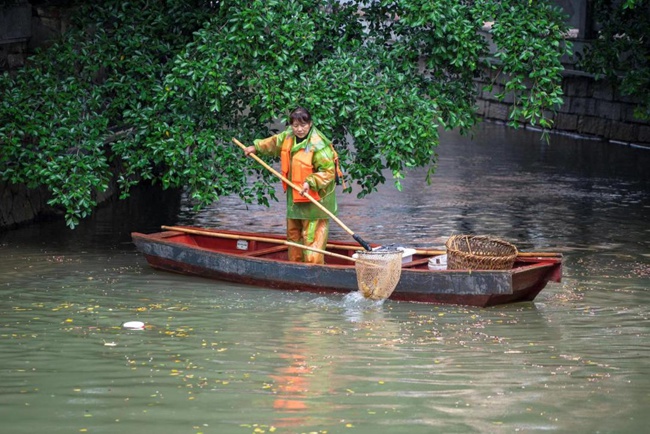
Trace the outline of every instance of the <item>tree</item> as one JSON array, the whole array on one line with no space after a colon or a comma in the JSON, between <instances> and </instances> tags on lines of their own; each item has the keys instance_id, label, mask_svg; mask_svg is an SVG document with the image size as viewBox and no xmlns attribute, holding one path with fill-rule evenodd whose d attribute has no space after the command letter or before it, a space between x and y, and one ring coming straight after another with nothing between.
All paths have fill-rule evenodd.
<instances>
[{"instance_id":1,"label":"tree","mask_svg":"<svg viewBox=\"0 0 650 434\"><path fill-rule=\"evenodd\" d=\"M593 4L593 17L598 26L597 36L587 48L580 60L579 65L582 69L595 75L596 79L604 79L613 84L623 95L632 96L639 99L640 103L635 110L635 117L644 120L650 120L650 52L650 0L595 0Z\"/></svg>"},{"instance_id":2,"label":"tree","mask_svg":"<svg viewBox=\"0 0 650 434\"><path fill-rule=\"evenodd\" d=\"M1 77L0 128L0 177L13 182L48 186L52 194L51 204L64 207L68 225L73 227L94 208L93 191L105 189L115 169L123 198L138 182L160 182L164 188L184 186L199 207L236 192L244 201L264 203L275 197L272 180L230 143L232 136L245 142L269 135L269 126L298 104L309 106L322 131L336 142L348 179L356 181L360 196L370 193L390 175L398 190L405 171L413 167L428 167L430 176L435 168L439 128L467 130L478 121L474 106L477 90L475 80L487 68L499 68L506 78L506 92L514 94L516 103L511 114L512 125L522 121L551 127L546 114L561 104L560 58L567 48L561 40L565 29L560 11L545 1L495 0L396 0L392 1L260 0L201 1L177 0L154 2L137 0L127 3L112 1L80 6L73 30L47 51L36 54L25 69ZM488 62L488 42L477 32L486 21L494 22L491 35L497 47L496 62Z\"/></svg>"}]
</instances>

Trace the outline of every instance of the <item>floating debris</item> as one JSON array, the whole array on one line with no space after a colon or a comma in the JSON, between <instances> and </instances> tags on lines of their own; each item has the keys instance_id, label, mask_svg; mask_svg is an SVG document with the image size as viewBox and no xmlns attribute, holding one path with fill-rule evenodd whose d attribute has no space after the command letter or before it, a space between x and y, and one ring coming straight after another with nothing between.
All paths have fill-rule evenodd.
<instances>
[{"instance_id":1,"label":"floating debris","mask_svg":"<svg viewBox=\"0 0 650 434\"><path fill-rule=\"evenodd\" d=\"M122 324L122 327L126 329L133 330L144 330L145 326L144 322L138 321L129 321Z\"/></svg>"}]
</instances>

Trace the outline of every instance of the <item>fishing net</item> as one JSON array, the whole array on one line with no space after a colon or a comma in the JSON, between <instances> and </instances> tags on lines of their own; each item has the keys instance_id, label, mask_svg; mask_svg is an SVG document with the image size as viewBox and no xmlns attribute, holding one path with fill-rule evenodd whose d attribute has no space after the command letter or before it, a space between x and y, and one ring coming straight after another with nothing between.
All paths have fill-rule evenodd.
<instances>
[{"instance_id":1,"label":"fishing net","mask_svg":"<svg viewBox=\"0 0 650 434\"><path fill-rule=\"evenodd\" d=\"M365 298L376 300L382 300L388 298L396 287L401 275L402 265L402 258L403 250L389 250L358 251L356 255L355 270L356 268L357 281L359 290Z\"/></svg>"}]
</instances>

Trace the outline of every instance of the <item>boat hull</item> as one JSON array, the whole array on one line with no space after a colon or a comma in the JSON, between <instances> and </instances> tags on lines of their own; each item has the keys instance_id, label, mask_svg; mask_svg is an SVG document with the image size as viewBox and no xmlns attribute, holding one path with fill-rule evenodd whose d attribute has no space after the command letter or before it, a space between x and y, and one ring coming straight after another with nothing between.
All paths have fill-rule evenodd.
<instances>
[{"instance_id":1,"label":"boat hull","mask_svg":"<svg viewBox=\"0 0 650 434\"><path fill-rule=\"evenodd\" d=\"M147 235L133 232L132 238L137 248L153 268L178 273L275 289L305 291L320 293L346 293L359 290L353 263L317 265L291 262L277 258L283 258L282 246L274 250L266 245L257 252L253 249L242 253L234 248L235 240L227 240L218 245L223 247L218 250L196 236L170 231ZM556 258L528 259L511 270L495 271L435 270L419 267L410 268L404 263L400 280L389 299L398 301L466 305L485 307L523 301L532 301L549 281L559 281L561 276L561 259ZM242 240L259 235L241 232L222 231L219 233L234 234ZM281 244L281 239L276 235L265 235L265 237L276 237ZM262 257L261 252L265 249L270 253ZM427 261L427 257L420 257L419 262Z\"/></svg>"}]
</instances>

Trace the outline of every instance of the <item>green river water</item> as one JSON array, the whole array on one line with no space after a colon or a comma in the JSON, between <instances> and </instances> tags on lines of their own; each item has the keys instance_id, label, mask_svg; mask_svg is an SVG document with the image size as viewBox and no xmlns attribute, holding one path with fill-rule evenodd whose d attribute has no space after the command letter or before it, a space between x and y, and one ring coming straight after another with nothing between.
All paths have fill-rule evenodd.
<instances>
[{"instance_id":1,"label":"green river water","mask_svg":"<svg viewBox=\"0 0 650 434\"><path fill-rule=\"evenodd\" d=\"M522 250L561 251L565 259L563 282L549 284L534 302L485 309L397 302L370 303L357 297L276 291L153 271L130 242L130 231L153 232L162 224L189 224L211 227L279 232L285 229L282 203L267 208L243 205L237 198L226 198L209 209L194 213L186 201L136 200L106 206L72 232L61 221L38 224L0 234L0 433L352 433L642 433L650 426L650 151L554 135L549 145L539 141L539 134L488 124L478 130L473 140L446 133L440 148L440 164L432 185L425 184L423 171L409 174L400 193L388 184L365 200L341 195L340 219L369 241L437 249L453 233L491 234L513 242ZM125 330L121 324L133 320L146 322L146 330ZM346 232L333 226L331 238L348 240Z\"/></svg>"}]
</instances>

